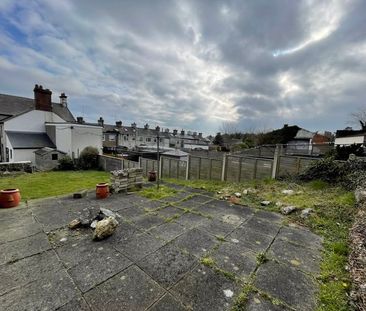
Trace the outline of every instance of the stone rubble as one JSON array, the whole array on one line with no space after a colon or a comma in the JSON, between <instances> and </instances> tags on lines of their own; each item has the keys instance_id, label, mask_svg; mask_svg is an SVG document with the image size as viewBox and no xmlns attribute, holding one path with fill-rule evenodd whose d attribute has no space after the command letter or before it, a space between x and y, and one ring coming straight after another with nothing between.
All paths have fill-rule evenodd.
<instances>
[{"instance_id":1,"label":"stone rubble","mask_svg":"<svg viewBox=\"0 0 366 311\"><path fill-rule=\"evenodd\" d=\"M139 188L143 187L142 186L143 180L143 170L140 168L130 168L128 169L111 171L110 184L111 184L110 188L111 192L117 193L122 192L126 192L136 187Z\"/></svg>"},{"instance_id":2,"label":"stone rubble","mask_svg":"<svg viewBox=\"0 0 366 311\"><path fill-rule=\"evenodd\" d=\"M271 204L271 201L266 200L261 202L261 206L267 206Z\"/></svg>"},{"instance_id":3,"label":"stone rubble","mask_svg":"<svg viewBox=\"0 0 366 311\"><path fill-rule=\"evenodd\" d=\"M287 215L297 210L297 207L293 206L286 206L281 208L281 213L285 215Z\"/></svg>"},{"instance_id":4,"label":"stone rubble","mask_svg":"<svg viewBox=\"0 0 366 311\"><path fill-rule=\"evenodd\" d=\"M294 191L292 190L282 190L282 194L289 195L293 195L294 193Z\"/></svg>"},{"instance_id":5,"label":"stone rubble","mask_svg":"<svg viewBox=\"0 0 366 311\"><path fill-rule=\"evenodd\" d=\"M312 210L314 209L309 208L305 208L307 209L302 210L300 217L304 219L308 218L314 211Z\"/></svg>"},{"instance_id":6,"label":"stone rubble","mask_svg":"<svg viewBox=\"0 0 366 311\"><path fill-rule=\"evenodd\" d=\"M118 222L114 217L110 216L98 222L97 222L93 237L94 240L101 240L106 238L112 235L115 231L119 223Z\"/></svg>"}]
</instances>

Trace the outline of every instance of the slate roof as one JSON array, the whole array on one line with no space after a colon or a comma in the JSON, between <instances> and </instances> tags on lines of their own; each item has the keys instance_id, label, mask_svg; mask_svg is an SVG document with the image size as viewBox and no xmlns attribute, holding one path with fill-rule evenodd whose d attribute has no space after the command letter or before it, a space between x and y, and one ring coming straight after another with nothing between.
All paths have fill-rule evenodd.
<instances>
[{"instance_id":1,"label":"slate roof","mask_svg":"<svg viewBox=\"0 0 366 311\"><path fill-rule=\"evenodd\" d=\"M16 96L4 94L0 94L0 122L12 117L16 116L35 109L34 99ZM63 119L68 122L74 122L75 120L68 107L64 107L57 103L52 103L53 112Z\"/></svg>"},{"instance_id":2,"label":"slate roof","mask_svg":"<svg viewBox=\"0 0 366 311\"><path fill-rule=\"evenodd\" d=\"M366 131L364 130L337 130L336 133L336 138L348 137L357 136L366 136Z\"/></svg>"},{"instance_id":3,"label":"slate roof","mask_svg":"<svg viewBox=\"0 0 366 311\"><path fill-rule=\"evenodd\" d=\"M14 149L37 149L45 147L53 148L57 148L56 147L49 138L46 133L25 132L7 131L6 130L6 134L11 144Z\"/></svg>"},{"instance_id":4,"label":"slate roof","mask_svg":"<svg viewBox=\"0 0 366 311\"><path fill-rule=\"evenodd\" d=\"M178 149L174 149L176 150L170 150L162 153L162 155L166 156L170 156L181 157L188 156L188 153L180 150Z\"/></svg>"},{"instance_id":5,"label":"slate roof","mask_svg":"<svg viewBox=\"0 0 366 311\"><path fill-rule=\"evenodd\" d=\"M315 134L315 133L309 131L304 129L299 129L295 137L293 138L296 139L312 139Z\"/></svg>"}]
</instances>

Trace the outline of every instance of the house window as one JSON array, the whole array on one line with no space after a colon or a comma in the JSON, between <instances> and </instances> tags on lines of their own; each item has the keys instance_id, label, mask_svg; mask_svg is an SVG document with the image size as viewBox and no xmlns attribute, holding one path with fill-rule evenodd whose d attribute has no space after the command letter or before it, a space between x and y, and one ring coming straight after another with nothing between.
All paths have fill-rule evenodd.
<instances>
[{"instance_id":1,"label":"house window","mask_svg":"<svg viewBox=\"0 0 366 311\"><path fill-rule=\"evenodd\" d=\"M13 153L11 148L10 150L10 159L14 158L13 157Z\"/></svg>"},{"instance_id":2,"label":"house window","mask_svg":"<svg viewBox=\"0 0 366 311\"><path fill-rule=\"evenodd\" d=\"M127 141L128 139L128 137L126 136L124 136L124 141Z\"/></svg>"},{"instance_id":3,"label":"house window","mask_svg":"<svg viewBox=\"0 0 366 311\"><path fill-rule=\"evenodd\" d=\"M109 135L109 141L115 141L115 135Z\"/></svg>"},{"instance_id":4,"label":"house window","mask_svg":"<svg viewBox=\"0 0 366 311\"><path fill-rule=\"evenodd\" d=\"M156 138L155 137L154 142L156 142Z\"/></svg>"},{"instance_id":5,"label":"house window","mask_svg":"<svg viewBox=\"0 0 366 311\"><path fill-rule=\"evenodd\" d=\"M143 137L139 137L139 141L143 141Z\"/></svg>"},{"instance_id":6,"label":"house window","mask_svg":"<svg viewBox=\"0 0 366 311\"><path fill-rule=\"evenodd\" d=\"M58 160L58 154L52 154L52 160Z\"/></svg>"},{"instance_id":7,"label":"house window","mask_svg":"<svg viewBox=\"0 0 366 311\"><path fill-rule=\"evenodd\" d=\"M106 138L104 134L103 133L103 137L102 139L104 142Z\"/></svg>"},{"instance_id":8,"label":"house window","mask_svg":"<svg viewBox=\"0 0 366 311\"><path fill-rule=\"evenodd\" d=\"M151 138L146 138L146 142L151 142Z\"/></svg>"}]
</instances>

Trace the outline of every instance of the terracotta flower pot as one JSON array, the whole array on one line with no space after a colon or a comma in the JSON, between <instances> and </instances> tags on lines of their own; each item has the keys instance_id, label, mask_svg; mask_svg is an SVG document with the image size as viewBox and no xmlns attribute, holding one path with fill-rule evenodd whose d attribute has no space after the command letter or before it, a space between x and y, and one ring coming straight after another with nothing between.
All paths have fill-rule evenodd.
<instances>
[{"instance_id":1,"label":"terracotta flower pot","mask_svg":"<svg viewBox=\"0 0 366 311\"><path fill-rule=\"evenodd\" d=\"M108 183L98 183L96 186L96 198L99 199L103 199L108 197L109 195L109 187Z\"/></svg>"},{"instance_id":2,"label":"terracotta flower pot","mask_svg":"<svg viewBox=\"0 0 366 311\"><path fill-rule=\"evenodd\" d=\"M152 182L156 181L157 173L156 171L149 171L148 174L148 181Z\"/></svg>"},{"instance_id":3,"label":"terracotta flower pot","mask_svg":"<svg viewBox=\"0 0 366 311\"><path fill-rule=\"evenodd\" d=\"M5 208L15 207L19 205L21 198L20 194L19 189L5 189L0 191L0 207Z\"/></svg>"}]
</instances>

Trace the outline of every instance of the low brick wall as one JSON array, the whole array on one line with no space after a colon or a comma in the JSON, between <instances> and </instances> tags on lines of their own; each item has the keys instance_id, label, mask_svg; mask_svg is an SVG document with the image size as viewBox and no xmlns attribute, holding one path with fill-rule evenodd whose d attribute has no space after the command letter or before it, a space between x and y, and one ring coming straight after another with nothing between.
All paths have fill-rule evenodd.
<instances>
[{"instance_id":1,"label":"low brick wall","mask_svg":"<svg viewBox=\"0 0 366 311\"><path fill-rule=\"evenodd\" d=\"M0 163L0 173L3 174L7 172L23 172L32 173L33 171L32 166L32 162L30 161L24 161L20 162L8 162Z\"/></svg>"}]
</instances>

